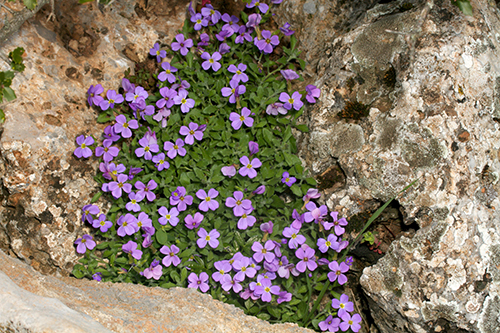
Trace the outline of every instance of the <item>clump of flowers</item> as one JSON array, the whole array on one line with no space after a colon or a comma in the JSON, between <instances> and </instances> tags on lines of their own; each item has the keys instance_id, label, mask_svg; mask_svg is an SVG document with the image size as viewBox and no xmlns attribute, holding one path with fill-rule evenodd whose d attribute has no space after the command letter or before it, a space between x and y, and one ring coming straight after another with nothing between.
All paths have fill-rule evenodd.
<instances>
[{"instance_id":1,"label":"clump of flowers","mask_svg":"<svg viewBox=\"0 0 500 333\"><path fill-rule=\"evenodd\" d=\"M308 127L297 122L304 110L304 102L315 103L320 94L319 89L309 84L303 91L292 90L291 81L301 77L291 67L304 65L295 47L296 41L289 24L274 32L264 28L279 0L270 5L254 0L247 5L258 13L238 17L222 14L207 3L198 14L193 9L182 30L164 50L156 42L149 54L159 62L156 72L149 74L158 84L147 90L130 76L122 80L123 95L109 89L104 100L104 88L98 84L89 88L88 104L100 108L99 122L114 121L106 129L95 155L102 158L97 179L101 184L101 190L83 210L82 222L93 228L95 237L85 235L76 241L77 252L85 255L74 268L74 276L93 278L99 281L130 282L167 288L175 286L194 288L242 308L248 313L267 320L292 322L322 330L359 330L360 318L344 294L333 293L332 307L310 311L311 298L322 290L318 303L331 285L335 289L346 283L351 262L344 257L348 242L343 231L347 221L329 213L327 207L314 202L320 196L314 179L305 175L291 129L306 131ZM75 156L82 158L91 157L94 138L79 136ZM112 202L112 208L102 213L96 203L102 194ZM277 45L284 48L282 58L273 62L269 55L277 52Z\"/></svg>"}]
</instances>

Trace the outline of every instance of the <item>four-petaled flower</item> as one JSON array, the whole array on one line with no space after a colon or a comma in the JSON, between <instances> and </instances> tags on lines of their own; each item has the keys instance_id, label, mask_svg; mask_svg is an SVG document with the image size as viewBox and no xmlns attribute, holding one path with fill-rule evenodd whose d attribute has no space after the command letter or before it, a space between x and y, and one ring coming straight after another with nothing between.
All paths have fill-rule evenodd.
<instances>
[{"instance_id":1,"label":"four-petaled flower","mask_svg":"<svg viewBox=\"0 0 500 333\"><path fill-rule=\"evenodd\" d=\"M194 229L198 227L201 223L204 218L204 217L201 213L197 212L194 215L194 217L190 214L187 215L184 220L185 222L185 226L189 229Z\"/></svg>"},{"instance_id":2,"label":"four-petaled flower","mask_svg":"<svg viewBox=\"0 0 500 333\"><path fill-rule=\"evenodd\" d=\"M212 199L214 199L218 196L219 192L213 188L208 190L208 196L205 190L201 189L196 192L196 196L203 201L199 204L199 209L205 212L207 212L210 208L210 210L214 211L219 207L219 203L215 200Z\"/></svg>"},{"instance_id":3,"label":"four-petaled flower","mask_svg":"<svg viewBox=\"0 0 500 333\"><path fill-rule=\"evenodd\" d=\"M217 238L221 235L220 234L216 229L211 230L209 234L204 228L200 228L197 233L200 238L197 240L197 244L199 248L203 248L205 247L207 243L213 248L215 249L220 244Z\"/></svg>"},{"instance_id":4,"label":"four-petaled flower","mask_svg":"<svg viewBox=\"0 0 500 333\"><path fill-rule=\"evenodd\" d=\"M316 99L314 98L319 98L321 92L319 88L318 88L314 85L307 85L306 88L306 100L310 103L316 103Z\"/></svg>"},{"instance_id":5,"label":"four-petaled flower","mask_svg":"<svg viewBox=\"0 0 500 333\"><path fill-rule=\"evenodd\" d=\"M89 88L87 92L88 96L88 100L89 106L95 105L98 106L103 101L103 97L99 95L104 92L104 90L101 84L97 84L96 86L92 85Z\"/></svg>"},{"instance_id":6,"label":"four-petaled flower","mask_svg":"<svg viewBox=\"0 0 500 333\"><path fill-rule=\"evenodd\" d=\"M112 108L114 108L114 104L117 103L121 103L125 100L124 99L122 95L115 92L117 91L114 90L108 90L106 94L108 100L103 100L102 102L98 103L102 110L106 110L111 107Z\"/></svg>"},{"instance_id":7,"label":"four-petaled flower","mask_svg":"<svg viewBox=\"0 0 500 333\"><path fill-rule=\"evenodd\" d=\"M131 256L137 260L140 260L142 256L143 252L142 251L137 249L138 244L132 241L130 241L123 245L122 244L122 248L123 252L133 255Z\"/></svg>"},{"instance_id":8,"label":"four-petaled flower","mask_svg":"<svg viewBox=\"0 0 500 333\"><path fill-rule=\"evenodd\" d=\"M296 182L296 178L295 177L291 177L288 172L284 172L282 176L282 178L281 182L285 184L290 187Z\"/></svg>"},{"instance_id":9,"label":"four-petaled flower","mask_svg":"<svg viewBox=\"0 0 500 333\"><path fill-rule=\"evenodd\" d=\"M166 62L163 62L161 66L164 70L158 74L158 80L159 80L163 82L167 79L169 83L173 83L176 79L174 74L173 73L177 72L178 69L171 65L169 62L165 61Z\"/></svg>"},{"instance_id":10,"label":"four-petaled flower","mask_svg":"<svg viewBox=\"0 0 500 333\"><path fill-rule=\"evenodd\" d=\"M239 191L235 191L233 194L234 197L228 197L226 200L225 205L230 208L233 208L233 214L236 216L241 216L246 213L250 213L253 209L251 201L248 199L243 199L244 195L243 192Z\"/></svg>"},{"instance_id":11,"label":"four-petaled flower","mask_svg":"<svg viewBox=\"0 0 500 333\"><path fill-rule=\"evenodd\" d=\"M332 308L337 309L338 309L338 316L341 317L347 312L351 312L354 311L354 307L352 302L349 302L349 298L347 294L342 294L339 299L334 298L331 304Z\"/></svg>"},{"instance_id":12,"label":"four-petaled flower","mask_svg":"<svg viewBox=\"0 0 500 333\"><path fill-rule=\"evenodd\" d=\"M176 226L179 222L179 218L177 217L179 213L178 209L174 207L170 209L170 212L166 207L162 206L158 209L158 213L162 216L158 219L158 222L162 225L166 225L168 221L172 226Z\"/></svg>"},{"instance_id":13,"label":"four-petaled flower","mask_svg":"<svg viewBox=\"0 0 500 333\"><path fill-rule=\"evenodd\" d=\"M171 247L165 246L163 246L160 250L161 253L167 255L163 258L162 263L165 267L169 267L172 263L175 266L179 265L181 261L179 257L175 254L179 253L180 249L176 246L174 245L169 246Z\"/></svg>"},{"instance_id":14,"label":"four-petaled flower","mask_svg":"<svg viewBox=\"0 0 500 333\"><path fill-rule=\"evenodd\" d=\"M175 38L177 42L173 42L171 45L172 51L176 51L180 50L181 55L186 56L189 51L188 48L190 48L194 45L192 39L185 39L185 38L183 34L177 34Z\"/></svg>"},{"instance_id":15,"label":"four-petaled flower","mask_svg":"<svg viewBox=\"0 0 500 333\"><path fill-rule=\"evenodd\" d=\"M253 0L248 4L245 6L248 8L258 7L260 11L264 14L268 12L269 6L265 3L264 3L259 0Z\"/></svg>"},{"instance_id":16,"label":"four-petaled flower","mask_svg":"<svg viewBox=\"0 0 500 333\"><path fill-rule=\"evenodd\" d=\"M96 147L95 154L98 157L103 156L103 160L106 162L110 162L112 161L114 157L118 156L118 154L120 150L118 147L114 147L110 145L114 142L113 141L109 139L105 139L103 142L103 147Z\"/></svg>"},{"instance_id":17,"label":"four-petaled flower","mask_svg":"<svg viewBox=\"0 0 500 333\"><path fill-rule=\"evenodd\" d=\"M229 95L229 102L235 104L238 97L246 92L246 87L243 85L239 85L239 82L233 79L230 82L230 89L229 87L225 87L221 89L221 93L223 97L228 97Z\"/></svg>"},{"instance_id":18,"label":"four-petaled flower","mask_svg":"<svg viewBox=\"0 0 500 333\"><path fill-rule=\"evenodd\" d=\"M256 36L254 39L254 43L260 51L265 52L263 53L269 54L273 52L273 46L277 46L279 43L279 37L276 35L272 35L270 31L266 30L263 30L261 34L263 38L259 40Z\"/></svg>"},{"instance_id":19,"label":"four-petaled flower","mask_svg":"<svg viewBox=\"0 0 500 333\"><path fill-rule=\"evenodd\" d=\"M176 105L180 105L181 111L183 113L187 113L191 110L190 109L194 107L195 103L194 99L191 98L187 98L188 94L187 90L182 89L184 90L179 90L178 95L173 98L174 102Z\"/></svg>"},{"instance_id":20,"label":"four-petaled flower","mask_svg":"<svg viewBox=\"0 0 500 333\"><path fill-rule=\"evenodd\" d=\"M115 117L116 122L113 126L115 133L120 134L124 138L129 138L133 135L131 129L135 129L139 128L139 124L138 123L135 119L128 121L127 120L125 116L121 114Z\"/></svg>"},{"instance_id":21,"label":"four-petaled flower","mask_svg":"<svg viewBox=\"0 0 500 333\"><path fill-rule=\"evenodd\" d=\"M254 242L251 249L255 252L253 256L253 259L258 263L262 261L264 258L266 262L271 262L275 259L275 255L272 251L276 246L276 245L273 241L269 240L264 244L264 246L258 242Z\"/></svg>"},{"instance_id":22,"label":"four-petaled flower","mask_svg":"<svg viewBox=\"0 0 500 333\"><path fill-rule=\"evenodd\" d=\"M101 232L105 233L113 224L111 221L107 221L106 219L106 215L104 214L100 214L102 215L99 215L98 219L93 220L92 226L95 228L99 228Z\"/></svg>"},{"instance_id":23,"label":"four-petaled flower","mask_svg":"<svg viewBox=\"0 0 500 333\"><path fill-rule=\"evenodd\" d=\"M337 238L334 234L330 234L326 240L320 237L317 241L317 245L320 251L323 253L327 252L329 248L330 248L334 250L338 250L340 244L337 242Z\"/></svg>"},{"instance_id":24,"label":"four-petaled flower","mask_svg":"<svg viewBox=\"0 0 500 333\"><path fill-rule=\"evenodd\" d=\"M311 248L308 246L304 244L295 253L297 258L301 259L301 260L296 266L297 271L301 272L301 273L305 272L306 268L310 270L310 271L314 271L317 267L318 266L316 262L315 261L315 251Z\"/></svg>"},{"instance_id":25,"label":"four-petaled flower","mask_svg":"<svg viewBox=\"0 0 500 333\"><path fill-rule=\"evenodd\" d=\"M254 120L253 118L250 118L251 112L248 108L244 107L243 107L240 114L233 112L231 112L229 119L232 123L232 127L236 130L240 129L243 123L248 127L252 127Z\"/></svg>"},{"instance_id":26,"label":"four-petaled flower","mask_svg":"<svg viewBox=\"0 0 500 333\"><path fill-rule=\"evenodd\" d=\"M209 288L209 286L207 282L209 278L208 274L204 272L200 272L199 277L195 273L191 273L188 277L189 285L188 283L188 288L193 288L197 289L198 288L203 292L207 292Z\"/></svg>"},{"instance_id":27,"label":"four-petaled flower","mask_svg":"<svg viewBox=\"0 0 500 333\"><path fill-rule=\"evenodd\" d=\"M235 293L239 293L242 289L242 285L238 282L242 282L242 279L236 276L233 279L230 274L225 274L222 278L220 282L221 282L221 286L225 291L229 291L232 288Z\"/></svg>"},{"instance_id":28,"label":"four-petaled flower","mask_svg":"<svg viewBox=\"0 0 500 333\"><path fill-rule=\"evenodd\" d=\"M232 80L239 82L239 81L246 82L248 81L248 76L243 72L247 69L247 65L240 63L237 67L233 64L232 64L228 67L228 71L234 74L232 78Z\"/></svg>"},{"instance_id":29,"label":"four-petaled flower","mask_svg":"<svg viewBox=\"0 0 500 333\"><path fill-rule=\"evenodd\" d=\"M362 320L361 316L357 313L352 316L348 313L344 313L341 317L342 321L339 326L342 331L346 331L350 328L353 332L357 332L359 331L361 327L360 323Z\"/></svg>"},{"instance_id":30,"label":"four-petaled flower","mask_svg":"<svg viewBox=\"0 0 500 333\"><path fill-rule=\"evenodd\" d=\"M177 205L178 212L185 211L187 207L187 205L191 205L193 201L193 197L190 195L186 195L186 190L183 186L179 186L172 194L170 198L170 204L173 205Z\"/></svg>"},{"instance_id":31,"label":"four-petaled flower","mask_svg":"<svg viewBox=\"0 0 500 333\"><path fill-rule=\"evenodd\" d=\"M283 107L288 110L292 110L292 106L295 110L301 110L299 109L303 106L303 102L301 100L301 94L297 91L295 91L290 98L290 95L284 92L280 93L279 100L284 103Z\"/></svg>"},{"instance_id":32,"label":"four-petaled flower","mask_svg":"<svg viewBox=\"0 0 500 333\"><path fill-rule=\"evenodd\" d=\"M260 283L261 285L256 286L255 289L255 293L261 296L262 301L267 302L271 302L272 298L271 294L278 295L279 295L280 291L280 287L272 284L271 280L267 279L262 279Z\"/></svg>"},{"instance_id":33,"label":"four-petaled flower","mask_svg":"<svg viewBox=\"0 0 500 333\"><path fill-rule=\"evenodd\" d=\"M85 253L87 249L91 250L95 248L96 244L91 235L86 234L81 237L83 238L79 238L73 243L77 245L77 247L76 251L81 254Z\"/></svg>"},{"instance_id":34,"label":"four-petaled flower","mask_svg":"<svg viewBox=\"0 0 500 333\"><path fill-rule=\"evenodd\" d=\"M330 281L330 282L334 282L336 279L341 286L347 282L347 277L342 273L346 273L349 269L349 267L345 262L341 262L339 266L338 261L332 261L328 266L332 272L328 273L328 277Z\"/></svg>"},{"instance_id":35,"label":"four-petaled flower","mask_svg":"<svg viewBox=\"0 0 500 333\"><path fill-rule=\"evenodd\" d=\"M198 141L202 140L203 136L203 131L201 130L199 125L193 122L190 122L188 126L190 127L182 126L181 127L179 133L182 135L186 135L185 142L186 143L190 145L194 144L194 139L198 140Z\"/></svg>"},{"instance_id":36,"label":"four-petaled flower","mask_svg":"<svg viewBox=\"0 0 500 333\"><path fill-rule=\"evenodd\" d=\"M319 328L323 331L335 332L338 331L340 322L340 318L333 318L332 315L329 315L325 320L318 323Z\"/></svg>"},{"instance_id":37,"label":"four-petaled flower","mask_svg":"<svg viewBox=\"0 0 500 333\"><path fill-rule=\"evenodd\" d=\"M257 171L254 169L260 167L262 164L258 158L254 158L250 163L248 156L244 156L240 158L240 162L241 162L243 166L238 171L241 176L248 176L249 178L253 178L257 176Z\"/></svg>"},{"instance_id":38,"label":"four-petaled flower","mask_svg":"<svg viewBox=\"0 0 500 333\"><path fill-rule=\"evenodd\" d=\"M295 249L299 247L301 245L305 243L306 239L303 235L299 235L299 230L292 227L285 227L283 233L282 233L284 237L289 238L288 245L290 249Z\"/></svg>"},{"instance_id":39,"label":"four-petaled flower","mask_svg":"<svg viewBox=\"0 0 500 333\"><path fill-rule=\"evenodd\" d=\"M155 43L153 47L152 49L151 47L149 54L152 56L156 56L157 62L161 62L162 60L162 59L166 57L166 51L164 50L160 50L160 46L159 43Z\"/></svg>"},{"instance_id":40,"label":"four-petaled flower","mask_svg":"<svg viewBox=\"0 0 500 333\"><path fill-rule=\"evenodd\" d=\"M74 155L80 158L82 157L87 158L91 156L92 156L92 150L87 146L90 146L94 144L94 139L90 136L86 137L83 135L81 135L76 138L76 143L80 146L74 150Z\"/></svg>"},{"instance_id":41,"label":"four-petaled flower","mask_svg":"<svg viewBox=\"0 0 500 333\"><path fill-rule=\"evenodd\" d=\"M175 143L175 144L167 140L164 144L164 150L167 151L167 156L172 159L176 157L178 153L181 156L186 156L186 151L184 147L183 149L184 143L183 139L178 138Z\"/></svg>"},{"instance_id":42,"label":"four-petaled flower","mask_svg":"<svg viewBox=\"0 0 500 333\"><path fill-rule=\"evenodd\" d=\"M221 64L218 62L222 57L220 53L218 52L214 52L211 56L208 52L204 52L203 54L202 52L201 58L205 60L202 64L202 69L207 70L212 67L212 70L216 72L221 68Z\"/></svg>"}]
</instances>

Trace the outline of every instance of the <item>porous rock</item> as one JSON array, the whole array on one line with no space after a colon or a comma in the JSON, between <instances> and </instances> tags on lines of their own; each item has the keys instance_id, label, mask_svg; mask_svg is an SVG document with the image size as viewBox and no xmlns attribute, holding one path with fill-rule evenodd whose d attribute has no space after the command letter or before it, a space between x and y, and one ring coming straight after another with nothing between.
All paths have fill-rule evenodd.
<instances>
[{"instance_id":1,"label":"porous rock","mask_svg":"<svg viewBox=\"0 0 500 333\"><path fill-rule=\"evenodd\" d=\"M274 332L306 333L312 331L299 327L295 324L271 324L255 317L246 316L240 308L214 300L210 296L193 289L173 288L167 290L159 287L151 288L139 285L120 283L101 283L96 281L82 280L66 277L57 278L40 274L31 267L7 255L0 249L0 332L54 333L58 332L71 333L90 332L97 333L120 332L166 332L225 332L229 333Z\"/></svg>"},{"instance_id":2,"label":"porous rock","mask_svg":"<svg viewBox=\"0 0 500 333\"><path fill-rule=\"evenodd\" d=\"M296 29L304 56L311 64L305 71L306 83L317 84L323 92L319 100L303 120L310 126L310 133L301 137L301 156L314 174L320 174L337 162L346 175L346 186L337 189L325 200L329 208L349 217L361 211L361 203L371 200L387 201L416 178L417 183L397 199L406 225L415 225L416 232L399 238L393 242L386 255L375 265L364 270L361 283L370 303L371 316L379 332L500 332L498 304L500 289L500 203L499 199L500 145L499 103L500 11L495 2L480 0L472 2L474 16L466 16L449 1L359 1L314 1L316 11L297 0L283 2L283 15L277 18L280 25L287 21ZM359 119L338 117L348 103L357 102L370 107L369 116ZM355 125L357 135L338 145L332 144L339 139L339 129ZM343 145L356 148L343 150Z\"/></svg>"},{"instance_id":3,"label":"porous rock","mask_svg":"<svg viewBox=\"0 0 500 333\"><path fill-rule=\"evenodd\" d=\"M0 203L0 248L24 260L44 274L69 275L77 258L73 242L80 236L88 231L81 220L82 209L97 191L97 185L93 179L98 167L97 159L78 159L72 154L76 147L75 140L78 135L92 135L99 139L104 126L96 124L97 111L90 108L87 102L87 89L92 85L101 84L105 90L119 88L126 69L135 65L131 60L143 61L156 41L170 42L184 22L188 1L169 2L162 11L157 10L153 16L147 5L137 6L134 1L116 2L109 7L95 2L80 5L75 1L64 0L55 2L55 21L46 21L51 9L49 5L42 9L35 18L29 21L2 46L2 50L12 50L17 47L23 47L26 52L24 59L26 70L14 78L12 86L18 98L2 107L7 115L0 141L0 174L1 180ZM1 69L5 70L7 65L3 63Z\"/></svg>"}]
</instances>

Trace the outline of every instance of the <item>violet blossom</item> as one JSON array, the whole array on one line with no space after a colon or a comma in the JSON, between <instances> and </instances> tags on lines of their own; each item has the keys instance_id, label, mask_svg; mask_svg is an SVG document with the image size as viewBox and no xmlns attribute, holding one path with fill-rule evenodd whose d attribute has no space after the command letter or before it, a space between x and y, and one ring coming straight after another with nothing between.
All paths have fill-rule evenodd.
<instances>
[{"instance_id":1,"label":"violet blossom","mask_svg":"<svg viewBox=\"0 0 500 333\"><path fill-rule=\"evenodd\" d=\"M132 255L132 257L138 260L140 260L142 256L143 252L141 250L137 250L137 248L138 244L132 241L128 241L126 244L122 245L122 248L123 252L127 253Z\"/></svg>"},{"instance_id":2,"label":"violet blossom","mask_svg":"<svg viewBox=\"0 0 500 333\"><path fill-rule=\"evenodd\" d=\"M273 103L267 106L266 111L267 114L272 115L276 115L281 114L285 115L288 113L287 109L284 108L282 103L276 102L277 103Z\"/></svg>"},{"instance_id":3,"label":"violet blossom","mask_svg":"<svg viewBox=\"0 0 500 333\"><path fill-rule=\"evenodd\" d=\"M272 35L270 31L266 30L263 30L261 34L263 38L259 40L256 36L254 39L254 43L257 48L261 51L267 54L269 54L273 52L273 46L277 46L279 43L279 37L276 35Z\"/></svg>"},{"instance_id":4,"label":"violet blossom","mask_svg":"<svg viewBox=\"0 0 500 333\"><path fill-rule=\"evenodd\" d=\"M99 103L99 105L102 110L106 110L111 107L112 108L114 108L114 104L117 103L121 103L125 100L124 99L122 95L115 92L117 91L114 90L108 90L106 94L106 95L108 99L103 101Z\"/></svg>"},{"instance_id":5,"label":"violet blossom","mask_svg":"<svg viewBox=\"0 0 500 333\"><path fill-rule=\"evenodd\" d=\"M251 201L248 199L243 199L244 195L243 192L239 191L235 191L234 193L233 191L233 197L228 197L226 200L225 205L230 208L233 208L233 214L236 216L241 216L249 210L252 211L253 209Z\"/></svg>"},{"instance_id":6,"label":"violet blossom","mask_svg":"<svg viewBox=\"0 0 500 333\"><path fill-rule=\"evenodd\" d=\"M159 260L155 259L151 264L150 267L146 268L142 273L142 275L148 279L152 278L156 280L159 280L163 273L162 271L162 267L159 263Z\"/></svg>"},{"instance_id":7,"label":"violet blossom","mask_svg":"<svg viewBox=\"0 0 500 333\"><path fill-rule=\"evenodd\" d=\"M104 140L103 143L103 147L96 147L95 154L98 157L103 156L103 160L106 162L110 162L112 161L114 157L118 156L118 154L120 150L118 147L115 147L111 146L112 142L111 140Z\"/></svg>"},{"instance_id":8,"label":"violet blossom","mask_svg":"<svg viewBox=\"0 0 500 333\"><path fill-rule=\"evenodd\" d=\"M200 272L199 277L195 273L191 273L188 277L189 285L188 283L188 288L193 288L197 289L198 288L203 292L207 292L209 288L209 286L207 282L209 278L208 274L204 272Z\"/></svg>"},{"instance_id":9,"label":"violet blossom","mask_svg":"<svg viewBox=\"0 0 500 333\"><path fill-rule=\"evenodd\" d=\"M165 246L161 246L163 247L159 249L161 253L167 255L163 258L162 263L165 267L169 267L172 263L175 267L179 265L181 261L177 255L175 254L179 253L180 250L177 246L173 245L169 246L171 247Z\"/></svg>"},{"instance_id":10,"label":"violet blossom","mask_svg":"<svg viewBox=\"0 0 500 333\"><path fill-rule=\"evenodd\" d=\"M126 118L124 115L120 114L121 115L116 116L115 120L116 122L113 126L115 133L120 134L124 138L129 138L133 135L131 129L135 129L139 128L139 124L138 124L137 120L133 119L129 121L128 122Z\"/></svg>"},{"instance_id":11,"label":"violet blossom","mask_svg":"<svg viewBox=\"0 0 500 333\"><path fill-rule=\"evenodd\" d=\"M141 181L137 181L134 185L139 191L138 192L139 195L144 195L147 199L147 200L151 202L155 200L156 198L156 194L151 191L155 189L156 189L158 185L152 178L148 183L147 186L143 183Z\"/></svg>"},{"instance_id":12,"label":"violet blossom","mask_svg":"<svg viewBox=\"0 0 500 333\"><path fill-rule=\"evenodd\" d=\"M93 220L92 226L95 228L99 228L101 232L105 233L113 224L111 221L107 221L106 219L106 215L104 214L100 214L98 218Z\"/></svg>"},{"instance_id":13,"label":"violet blossom","mask_svg":"<svg viewBox=\"0 0 500 333\"><path fill-rule=\"evenodd\" d=\"M97 84L96 86L92 85L89 88L87 92L88 96L88 102L89 106L95 105L98 107L103 100L103 97L99 95L104 92L104 90L101 84Z\"/></svg>"},{"instance_id":14,"label":"violet blossom","mask_svg":"<svg viewBox=\"0 0 500 333\"><path fill-rule=\"evenodd\" d=\"M175 158L177 155L184 156L186 155L186 150L182 147L184 146L184 142L182 139L178 138L175 143L175 144L167 140L164 144L164 150L167 151L167 156L171 159Z\"/></svg>"},{"instance_id":15,"label":"violet blossom","mask_svg":"<svg viewBox=\"0 0 500 333\"><path fill-rule=\"evenodd\" d=\"M321 92L319 88L318 88L314 85L307 85L306 88L306 100L310 103L316 103L316 102L315 98L319 98Z\"/></svg>"},{"instance_id":16,"label":"violet blossom","mask_svg":"<svg viewBox=\"0 0 500 333\"><path fill-rule=\"evenodd\" d=\"M170 212L166 207L162 206L158 209L158 213L162 216L158 219L158 221L161 225L165 225L168 223L175 227L178 223L179 222L179 218L178 217L179 213L178 209L174 207L170 209Z\"/></svg>"},{"instance_id":17,"label":"violet blossom","mask_svg":"<svg viewBox=\"0 0 500 333\"><path fill-rule=\"evenodd\" d=\"M301 100L301 94L297 91L295 91L291 96L284 92L280 93L279 100L284 103L284 108L288 110L292 110L292 106L295 110L301 110L299 109L303 106L303 102Z\"/></svg>"},{"instance_id":18,"label":"violet blossom","mask_svg":"<svg viewBox=\"0 0 500 333\"><path fill-rule=\"evenodd\" d=\"M254 158L251 162L247 156L244 156L240 158L240 162L243 166L238 171L241 176L247 176L252 179L256 177L258 172L254 169L260 167L262 164L258 158Z\"/></svg>"},{"instance_id":19,"label":"violet blossom","mask_svg":"<svg viewBox=\"0 0 500 333\"><path fill-rule=\"evenodd\" d=\"M168 169L170 166L169 162L165 160L165 154L163 153L153 156L152 161L153 162L154 162L156 167L158 171L161 171L165 169Z\"/></svg>"},{"instance_id":20,"label":"violet blossom","mask_svg":"<svg viewBox=\"0 0 500 333\"><path fill-rule=\"evenodd\" d=\"M229 102L235 104L238 97L246 92L246 88L244 85L240 85L238 81L237 81L233 79L229 82L230 87L224 87L221 89L221 93L223 97L228 97L229 95Z\"/></svg>"},{"instance_id":21,"label":"violet blossom","mask_svg":"<svg viewBox=\"0 0 500 333\"><path fill-rule=\"evenodd\" d=\"M186 190L184 187L180 186L171 194L170 199L170 204L173 205L177 205L178 212L185 211L187 207L187 205L191 205L193 201L193 197L190 195L186 195Z\"/></svg>"},{"instance_id":22,"label":"violet blossom","mask_svg":"<svg viewBox=\"0 0 500 333\"><path fill-rule=\"evenodd\" d=\"M81 254L86 253L87 249L91 250L95 248L96 244L91 235L86 234L79 238L73 243L77 245L76 251Z\"/></svg>"},{"instance_id":23,"label":"violet blossom","mask_svg":"<svg viewBox=\"0 0 500 333\"><path fill-rule=\"evenodd\" d=\"M284 172L282 176L282 178L281 182L285 184L290 187L296 182L296 178L295 177L291 177L288 172Z\"/></svg>"},{"instance_id":24,"label":"violet blossom","mask_svg":"<svg viewBox=\"0 0 500 333\"><path fill-rule=\"evenodd\" d=\"M259 0L253 0L245 6L248 8L258 7L260 11L264 14L268 12L269 7L268 5L264 3Z\"/></svg>"},{"instance_id":25,"label":"violet blossom","mask_svg":"<svg viewBox=\"0 0 500 333\"><path fill-rule=\"evenodd\" d=\"M178 69L172 66L169 62L166 61L161 64L161 67L165 70L158 74L158 81L159 79L162 83L163 82L167 79L169 83L174 83L176 79L174 73L178 71Z\"/></svg>"},{"instance_id":26,"label":"violet blossom","mask_svg":"<svg viewBox=\"0 0 500 333\"><path fill-rule=\"evenodd\" d=\"M190 122L188 126L190 127L182 126L181 127L179 133L182 135L186 135L185 142L186 143L190 145L194 144L194 139L198 140L198 141L202 140L203 136L203 131L199 130L199 125L193 122Z\"/></svg>"},{"instance_id":27,"label":"violet blossom","mask_svg":"<svg viewBox=\"0 0 500 333\"><path fill-rule=\"evenodd\" d=\"M152 49L151 47L149 54L152 56L156 56L157 61L159 64L162 60L162 59L166 57L166 51L164 50L160 50L160 46L159 43L155 43L153 47Z\"/></svg>"},{"instance_id":28,"label":"violet blossom","mask_svg":"<svg viewBox=\"0 0 500 333\"><path fill-rule=\"evenodd\" d=\"M213 188L208 190L208 196L205 190L201 189L196 192L196 196L202 201L199 205L199 209L202 211L207 212L210 208L210 210L214 211L219 207L219 203L215 200L212 199L214 199L218 196L219 192Z\"/></svg>"},{"instance_id":29,"label":"violet blossom","mask_svg":"<svg viewBox=\"0 0 500 333\"><path fill-rule=\"evenodd\" d=\"M254 119L249 116L252 114L251 110L244 106L241 110L241 114L236 113L232 111L228 119L232 122L231 126L236 130L240 129L243 123L248 127L252 127L254 122ZM231 103L231 99L233 95L229 98Z\"/></svg>"},{"instance_id":30,"label":"violet blossom","mask_svg":"<svg viewBox=\"0 0 500 333\"><path fill-rule=\"evenodd\" d=\"M185 222L185 226L189 229L194 229L198 227L201 223L204 218L204 217L201 213L197 212L193 216L190 214L187 215L184 220Z\"/></svg>"},{"instance_id":31,"label":"violet blossom","mask_svg":"<svg viewBox=\"0 0 500 333\"><path fill-rule=\"evenodd\" d=\"M85 137L84 135L81 135L76 138L76 142L79 146L79 147L75 149L74 154L76 157L81 158L81 157L86 158L92 156L92 150L87 146L90 146L94 144L94 139L90 136Z\"/></svg>"},{"instance_id":32,"label":"violet blossom","mask_svg":"<svg viewBox=\"0 0 500 333\"><path fill-rule=\"evenodd\" d=\"M219 242L217 238L221 235L220 234L216 229L211 230L208 234L207 232L204 228L200 228L197 233L197 234L200 238L197 240L197 244L199 248L204 248L207 244L208 243L211 248L217 248L219 244Z\"/></svg>"},{"instance_id":33,"label":"violet blossom","mask_svg":"<svg viewBox=\"0 0 500 333\"><path fill-rule=\"evenodd\" d=\"M175 51L179 51L179 49L182 56L186 56L189 51L188 48L190 48L194 45L192 39L185 39L185 36L182 34L177 34L175 38L177 42L173 42L171 45L172 50Z\"/></svg>"},{"instance_id":34,"label":"violet blossom","mask_svg":"<svg viewBox=\"0 0 500 333\"><path fill-rule=\"evenodd\" d=\"M297 258L301 259L301 261L296 265L296 269L301 273L305 272L306 268L310 271L314 271L317 267L318 266L316 262L315 261L315 251L311 248L308 246L304 244L300 248L296 250L295 254Z\"/></svg>"},{"instance_id":35,"label":"violet blossom","mask_svg":"<svg viewBox=\"0 0 500 333\"><path fill-rule=\"evenodd\" d=\"M331 272L328 273L328 277L330 281L330 282L334 282L336 280L341 285L345 284L347 281L347 277L342 273L346 273L349 269L349 267L345 262L341 262L340 265L337 261L333 261L327 266L330 268Z\"/></svg>"},{"instance_id":36,"label":"violet blossom","mask_svg":"<svg viewBox=\"0 0 500 333\"><path fill-rule=\"evenodd\" d=\"M218 62L222 57L220 53L218 52L214 52L212 56L207 52L203 52L201 56L201 58L205 60L202 64L202 68L207 71L210 67L215 72L216 72L220 69L222 65Z\"/></svg>"},{"instance_id":37,"label":"violet blossom","mask_svg":"<svg viewBox=\"0 0 500 333\"><path fill-rule=\"evenodd\" d=\"M233 177L236 173L236 167L235 169L234 165L230 165L232 166L225 166L221 168L221 171L224 176L228 176L229 178Z\"/></svg>"}]
</instances>

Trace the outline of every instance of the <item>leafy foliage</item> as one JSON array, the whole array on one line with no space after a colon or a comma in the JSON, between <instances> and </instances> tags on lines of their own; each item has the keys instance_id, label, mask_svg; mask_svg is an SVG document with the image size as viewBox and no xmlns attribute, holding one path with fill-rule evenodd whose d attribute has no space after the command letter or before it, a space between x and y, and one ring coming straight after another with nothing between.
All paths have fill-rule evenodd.
<instances>
[{"instance_id":1,"label":"leafy foliage","mask_svg":"<svg viewBox=\"0 0 500 333\"><path fill-rule=\"evenodd\" d=\"M9 53L9 58L11 61L10 65L13 71L0 71L0 103L2 103L4 99L9 102L15 99L16 97L14 90L10 88L11 84L16 72L23 72L25 68L23 61L22 55L24 54L24 50L22 47L18 47L13 51ZM0 108L0 123L3 123L5 120L5 116L4 111Z\"/></svg>"}]
</instances>

